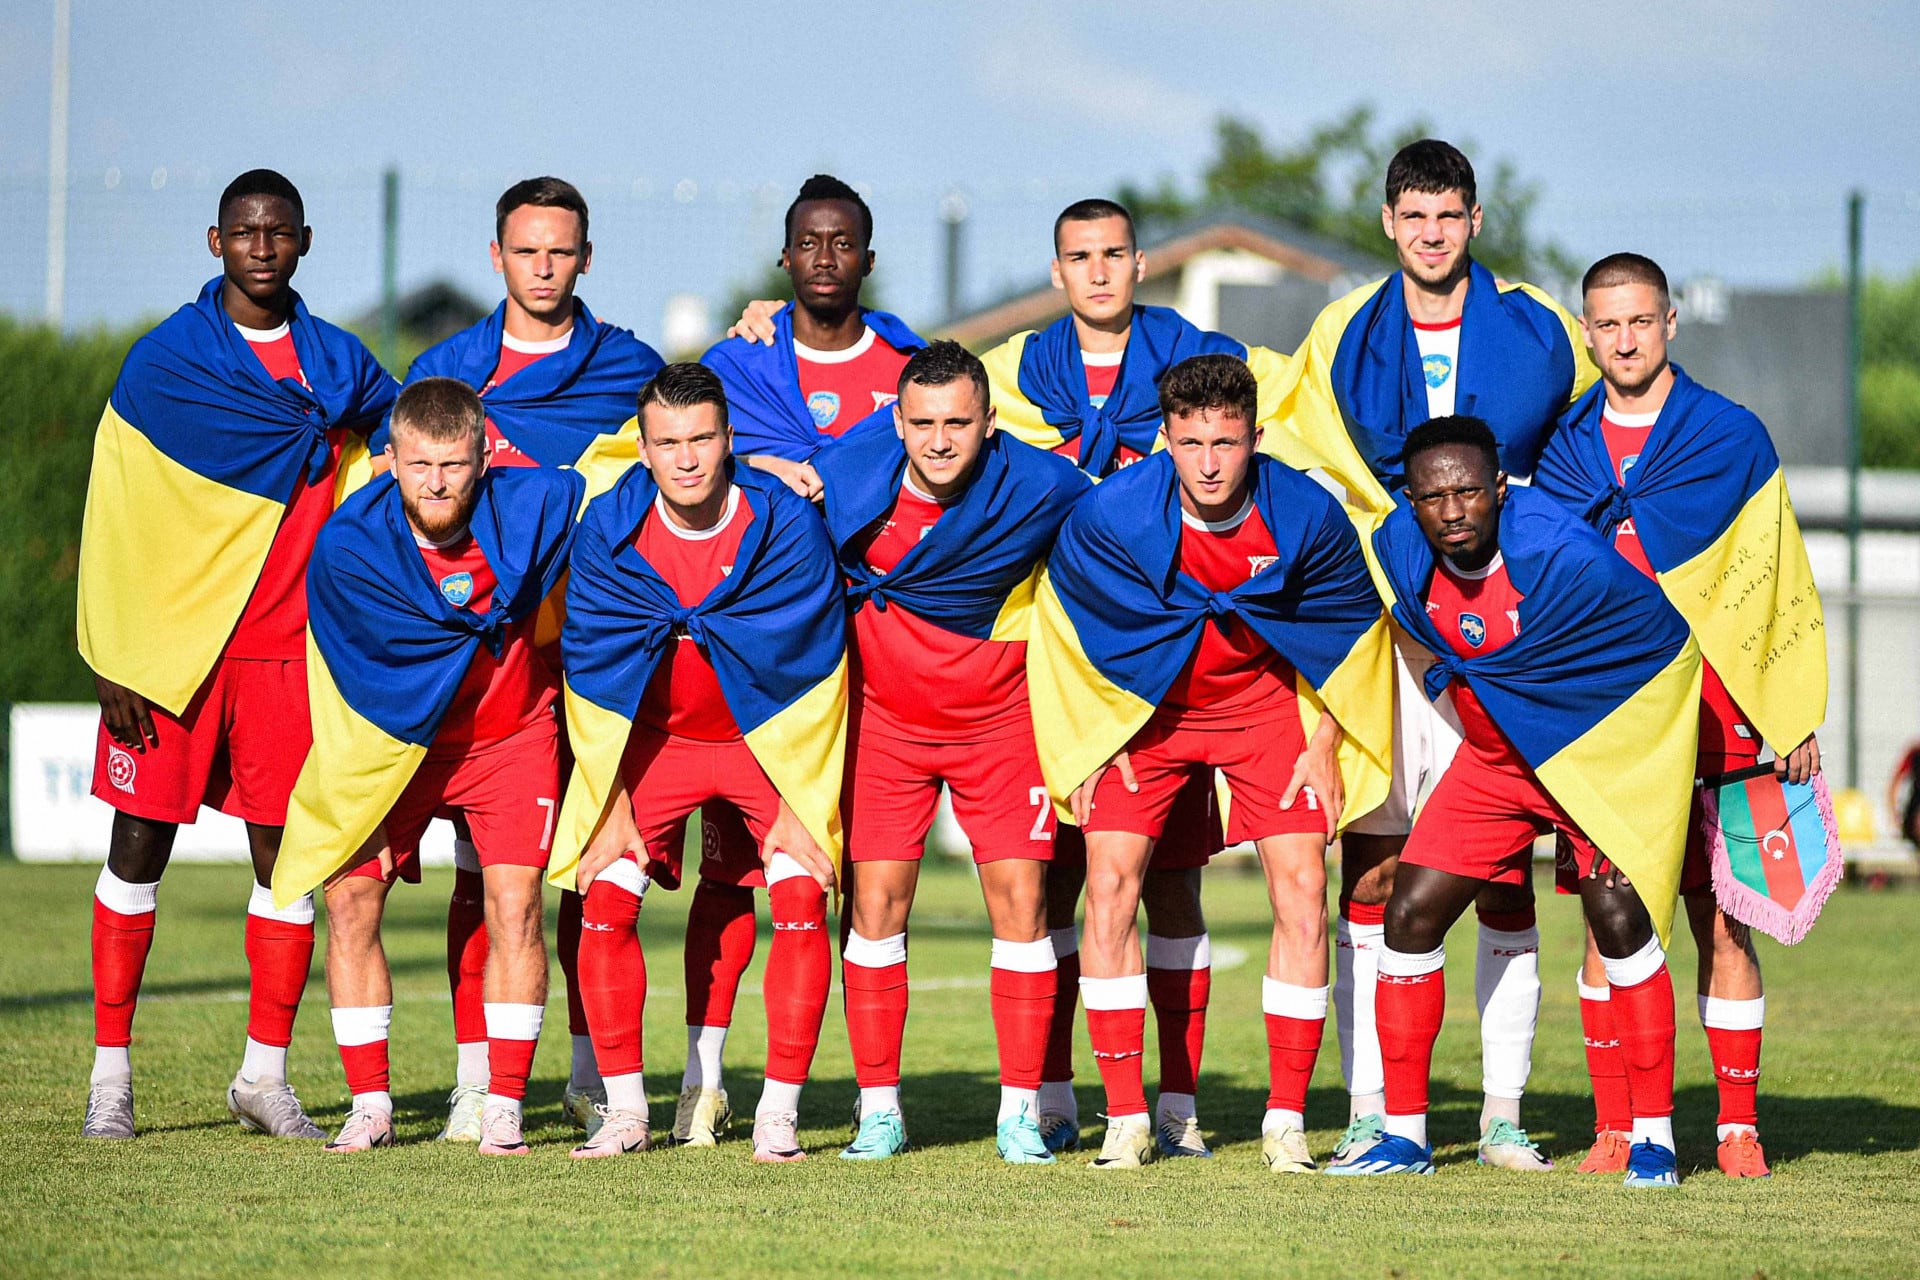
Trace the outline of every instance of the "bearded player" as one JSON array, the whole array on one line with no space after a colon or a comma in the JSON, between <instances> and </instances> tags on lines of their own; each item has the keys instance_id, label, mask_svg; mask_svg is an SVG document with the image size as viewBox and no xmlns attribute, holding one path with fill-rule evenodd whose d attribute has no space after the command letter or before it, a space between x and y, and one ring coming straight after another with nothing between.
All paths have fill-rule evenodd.
<instances>
[{"instance_id":1,"label":"bearded player","mask_svg":"<svg viewBox=\"0 0 1920 1280\"><path fill-rule=\"evenodd\" d=\"M852 660L860 682L851 720L848 878L851 926L842 947L846 1016L860 1094L859 1129L843 1158L885 1160L907 1148L900 1092L902 1041L907 1012L908 924L927 836L943 784L971 845L992 929L991 1007L998 1040L1001 1093L995 1141L1008 1163L1052 1163L1038 1124L1038 1093L1055 991L1055 957L1045 920L1045 870L1053 849L1052 810L1040 769L1026 685L1026 645L1033 580L1060 524L1090 483L1072 464L997 434L981 361L954 342L937 342L914 355L902 372L892 432L865 428L820 459L827 521L854 602Z\"/></svg>"},{"instance_id":2,"label":"bearded player","mask_svg":"<svg viewBox=\"0 0 1920 1280\"><path fill-rule=\"evenodd\" d=\"M1677 321L1664 271L1644 256L1621 252L1594 263L1583 280L1583 324L1604 382L1571 409L1540 459L1537 486L1591 521L1637 569L1660 582L1670 601L1692 622L1704 654L1697 777L1706 779L1756 765L1764 743L1776 751L1776 771L1798 784L1819 771L1821 756L1811 729L1824 719L1827 683L1823 647L1774 643L1820 615L1804 547L1780 478L1778 457L1763 425L1747 411L1696 383L1667 358ZM1765 999L1750 930L1721 909L1714 898L1701 793L1696 791L1680 888L1699 957L1697 1001L1719 1092L1717 1165L1730 1177L1767 1177L1769 1171L1757 1133L1757 1093ZM1578 991L1596 1105L1596 1141L1580 1170L1612 1174L1624 1170L1631 1149L1626 1070L1601 954L1590 937ZM1770 633L1757 645L1715 623L1740 607L1747 580L1716 573L1715 547L1735 529L1777 598L1802 596L1783 612L1762 601Z\"/></svg>"},{"instance_id":3,"label":"bearded player","mask_svg":"<svg viewBox=\"0 0 1920 1280\"><path fill-rule=\"evenodd\" d=\"M92 793L115 809L108 859L96 887L92 932L96 1051L83 1134L101 1138L134 1137L130 1031L155 923L158 887L180 825L209 804L244 820L255 879L244 928L250 990L246 1050L226 1098L242 1126L278 1137L322 1138L287 1082L287 1048L315 946L311 897L276 908L269 889L290 793L308 744L304 578L314 539L350 479L342 458L365 460L365 438L394 402L395 384L356 338L311 315L290 282L312 242L299 192L279 173L259 168L242 174L224 190L206 244L223 269L198 297L136 343L125 362L96 439L80 556L78 634L81 654L93 670L102 711Z\"/></svg>"},{"instance_id":4,"label":"bearded player","mask_svg":"<svg viewBox=\"0 0 1920 1280\"><path fill-rule=\"evenodd\" d=\"M1400 149L1387 168L1381 224L1400 261L1397 273L1352 292L1324 309L1295 359L1297 376L1276 417L1284 429L1268 432L1265 446L1302 469L1319 469L1347 490L1347 507L1366 537L1403 499L1399 454L1408 432L1430 418L1468 411L1490 424L1507 474L1524 484L1557 417L1596 377L1573 317L1534 286L1499 281L1470 254L1483 223L1472 165L1455 147L1426 138ZM1369 1000L1396 858L1421 800L1439 782L1462 732L1448 698L1430 705L1419 684L1431 658L1397 629L1395 780L1386 802L1344 834L1334 1003L1352 1119L1335 1155L1336 1163L1360 1153L1380 1135L1381 1075ZM1479 1158L1497 1167L1538 1172L1551 1167L1519 1125L1539 1002L1538 937L1530 883L1491 885L1480 902L1475 991L1481 1022L1484 1095Z\"/></svg>"}]
</instances>

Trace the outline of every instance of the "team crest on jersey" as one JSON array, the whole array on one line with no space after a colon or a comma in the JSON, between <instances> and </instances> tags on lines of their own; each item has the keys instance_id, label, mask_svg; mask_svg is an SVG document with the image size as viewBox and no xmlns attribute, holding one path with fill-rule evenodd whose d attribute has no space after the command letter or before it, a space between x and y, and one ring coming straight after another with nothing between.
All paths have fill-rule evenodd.
<instances>
[{"instance_id":1,"label":"team crest on jersey","mask_svg":"<svg viewBox=\"0 0 1920 1280\"><path fill-rule=\"evenodd\" d=\"M448 576L440 580L439 587L444 598L455 607L463 607L472 599L474 588L474 581L471 573L463 571Z\"/></svg>"},{"instance_id":2,"label":"team crest on jersey","mask_svg":"<svg viewBox=\"0 0 1920 1280\"><path fill-rule=\"evenodd\" d=\"M133 794L137 765L134 755L118 746L109 746L106 769L109 783L118 790L129 794Z\"/></svg>"},{"instance_id":3,"label":"team crest on jersey","mask_svg":"<svg viewBox=\"0 0 1920 1280\"><path fill-rule=\"evenodd\" d=\"M1276 555L1248 555L1251 576L1256 576L1277 563L1280 558Z\"/></svg>"},{"instance_id":4,"label":"team crest on jersey","mask_svg":"<svg viewBox=\"0 0 1920 1280\"><path fill-rule=\"evenodd\" d=\"M1458 623L1461 636L1471 646L1477 649L1484 644L1487 635L1485 622L1479 615L1471 613L1461 613Z\"/></svg>"},{"instance_id":5,"label":"team crest on jersey","mask_svg":"<svg viewBox=\"0 0 1920 1280\"><path fill-rule=\"evenodd\" d=\"M1453 361L1449 356L1442 354L1432 354L1422 357L1422 366L1424 378L1429 388L1437 388L1445 384L1449 379L1453 370Z\"/></svg>"},{"instance_id":6,"label":"team crest on jersey","mask_svg":"<svg viewBox=\"0 0 1920 1280\"><path fill-rule=\"evenodd\" d=\"M829 391L816 391L807 398L807 406L812 419L818 428L824 428L832 424L838 417L841 403L839 394Z\"/></svg>"},{"instance_id":7,"label":"team crest on jersey","mask_svg":"<svg viewBox=\"0 0 1920 1280\"><path fill-rule=\"evenodd\" d=\"M1636 453L1622 457L1619 464L1620 473L1623 480L1636 464L1640 455Z\"/></svg>"}]
</instances>

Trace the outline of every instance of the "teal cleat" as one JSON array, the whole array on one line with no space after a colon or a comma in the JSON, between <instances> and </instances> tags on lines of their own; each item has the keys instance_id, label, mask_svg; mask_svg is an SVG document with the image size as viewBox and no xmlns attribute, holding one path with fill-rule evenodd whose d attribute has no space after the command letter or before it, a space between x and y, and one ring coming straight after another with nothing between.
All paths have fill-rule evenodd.
<instances>
[{"instance_id":1,"label":"teal cleat","mask_svg":"<svg viewBox=\"0 0 1920 1280\"><path fill-rule=\"evenodd\" d=\"M1375 1112L1353 1118L1336 1144L1330 1164L1335 1167L1353 1162L1368 1152L1385 1137L1384 1118Z\"/></svg>"},{"instance_id":2,"label":"teal cleat","mask_svg":"<svg viewBox=\"0 0 1920 1280\"><path fill-rule=\"evenodd\" d=\"M905 1152L908 1146L902 1115L896 1109L862 1115L858 1132L852 1143L839 1154L841 1159L875 1161L889 1159Z\"/></svg>"},{"instance_id":3,"label":"teal cleat","mask_svg":"<svg viewBox=\"0 0 1920 1280\"><path fill-rule=\"evenodd\" d=\"M1055 1164L1055 1157L1048 1148L1036 1121L1024 1104L1018 1112L999 1123L996 1134L996 1144L1000 1157L1008 1164Z\"/></svg>"},{"instance_id":4,"label":"teal cleat","mask_svg":"<svg viewBox=\"0 0 1920 1280\"><path fill-rule=\"evenodd\" d=\"M1542 1172L1553 1169L1553 1162L1540 1153L1538 1145L1530 1140L1525 1130L1503 1118L1495 1118L1479 1141L1476 1160L1482 1165L1526 1172Z\"/></svg>"}]
</instances>

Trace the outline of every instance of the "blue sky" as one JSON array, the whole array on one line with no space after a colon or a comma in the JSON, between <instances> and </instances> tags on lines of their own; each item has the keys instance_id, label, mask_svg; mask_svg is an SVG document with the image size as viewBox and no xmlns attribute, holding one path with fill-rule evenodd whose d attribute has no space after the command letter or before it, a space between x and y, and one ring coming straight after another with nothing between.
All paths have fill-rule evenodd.
<instances>
[{"instance_id":1,"label":"blue sky","mask_svg":"<svg viewBox=\"0 0 1920 1280\"><path fill-rule=\"evenodd\" d=\"M445 274L490 300L497 294L485 260L492 200L509 179L549 171L580 181L594 205L596 267L582 293L603 313L656 338L666 296L684 291L716 298L760 273L778 250L779 213L806 174L829 169L873 192L883 296L911 319L932 320L938 294L937 203L957 185L972 207L966 292L976 302L1044 276L1050 215L1070 199L1164 174L1189 181L1210 153L1213 119L1231 111L1286 140L1364 100L1390 124L1423 115L1445 136L1470 141L1482 170L1505 158L1546 189L1538 226L1583 257L1629 246L1653 251L1680 275L1711 271L1738 281L1793 284L1841 261L1844 191L1868 190L1870 260L1899 271L1920 263L1920 116L1911 106L1913 68L1920 63L1920 6L1836 3L1812 20L1804 4L1605 6L1352 2L1327 8L1241 2L838 5L386 4L79 1L74 6L68 312L71 321L123 320L170 309L213 271L200 240L221 184L244 167L273 165L302 185L317 240L299 283L317 310L343 317L370 306L378 292L378 170L391 163L403 172L402 284ZM34 315L43 297L50 0L15 0L0 13L0 220L27 264L0 282L0 310Z\"/></svg>"}]
</instances>

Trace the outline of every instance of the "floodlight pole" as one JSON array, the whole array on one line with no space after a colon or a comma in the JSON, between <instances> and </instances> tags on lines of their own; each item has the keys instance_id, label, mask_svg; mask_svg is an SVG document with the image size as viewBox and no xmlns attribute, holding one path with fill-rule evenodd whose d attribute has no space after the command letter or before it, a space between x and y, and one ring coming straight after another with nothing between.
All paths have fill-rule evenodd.
<instances>
[{"instance_id":1,"label":"floodlight pole","mask_svg":"<svg viewBox=\"0 0 1920 1280\"><path fill-rule=\"evenodd\" d=\"M71 0L54 0L51 63L47 229L45 314L48 323L58 331L64 324L68 177L68 145L70 89L70 46Z\"/></svg>"},{"instance_id":2,"label":"floodlight pole","mask_svg":"<svg viewBox=\"0 0 1920 1280\"><path fill-rule=\"evenodd\" d=\"M380 358L390 371L398 372L399 339L398 324L397 258L399 175L397 168L390 166L384 171L382 189L382 268L379 341L380 345Z\"/></svg>"},{"instance_id":3,"label":"floodlight pole","mask_svg":"<svg viewBox=\"0 0 1920 1280\"><path fill-rule=\"evenodd\" d=\"M1862 456L1860 390L1862 363L1862 335L1861 312L1862 286L1863 194L1856 189L1848 197L1847 250L1847 299L1848 361L1846 413L1848 459L1847 464L1847 511L1848 585L1846 609L1846 655L1847 785L1857 789L1861 780L1860 751L1860 562L1861 510L1860 491Z\"/></svg>"}]
</instances>

